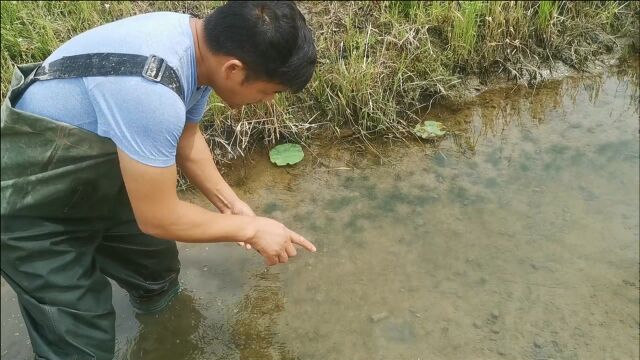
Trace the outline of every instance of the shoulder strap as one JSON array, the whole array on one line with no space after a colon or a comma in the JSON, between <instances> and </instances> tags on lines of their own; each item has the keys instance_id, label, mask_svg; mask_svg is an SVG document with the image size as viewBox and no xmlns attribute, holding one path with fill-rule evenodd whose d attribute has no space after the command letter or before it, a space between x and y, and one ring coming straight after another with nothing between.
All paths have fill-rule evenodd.
<instances>
[{"instance_id":1,"label":"shoulder strap","mask_svg":"<svg viewBox=\"0 0 640 360\"><path fill-rule=\"evenodd\" d=\"M140 76L148 80L162 84L176 93L184 103L185 99L184 89L177 73L162 57L154 55L147 56L134 54L114 53L90 53L63 57L38 68L33 75L32 81L84 77L107 76Z\"/></svg>"}]
</instances>

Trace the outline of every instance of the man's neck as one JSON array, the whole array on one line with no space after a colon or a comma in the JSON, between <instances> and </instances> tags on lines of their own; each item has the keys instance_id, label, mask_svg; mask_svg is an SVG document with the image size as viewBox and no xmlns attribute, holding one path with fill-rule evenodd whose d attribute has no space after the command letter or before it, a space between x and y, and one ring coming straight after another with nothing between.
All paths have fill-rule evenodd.
<instances>
[{"instance_id":1,"label":"man's neck","mask_svg":"<svg viewBox=\"0 0 640 360\"><path fill-rule=\"evenodd\" d=\"M192 18L190 22L194 42L196 66L197 86L207 85L211 86L210 76L205 69L209 68L205 65L206 51L206 46L204 36L204 21L200 19Z\"/></svg>"}]
</instances>

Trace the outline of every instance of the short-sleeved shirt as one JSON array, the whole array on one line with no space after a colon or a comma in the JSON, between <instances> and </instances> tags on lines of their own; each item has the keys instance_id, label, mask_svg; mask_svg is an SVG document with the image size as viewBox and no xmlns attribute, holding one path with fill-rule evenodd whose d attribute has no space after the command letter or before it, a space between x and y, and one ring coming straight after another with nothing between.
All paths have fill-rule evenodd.
<instances>
[{"instance_id":1,"label":"short-sleeved shirt","mask_svg":"<svg viewBox=\"0 0 640 360\"><path fill-rule=\"evenodd\" d=\"M185 102L175 92L163 85L140 77L121 76L103 77L88 77L39 81L30 86L17 104L16 108L79 127L111 139L120 149L139 162L156 167L166 167L175 163L176 149L186 121L198 122L203 116L211 90L208 86L198 87L194 43L188 14L157 12L130 17L95 28L74 37L60 47L45 60L45 64L65 56L89 53L127 53L147 56L153 54L164 58L178 73L185 91Z\"/></svg>"}]
</instances>

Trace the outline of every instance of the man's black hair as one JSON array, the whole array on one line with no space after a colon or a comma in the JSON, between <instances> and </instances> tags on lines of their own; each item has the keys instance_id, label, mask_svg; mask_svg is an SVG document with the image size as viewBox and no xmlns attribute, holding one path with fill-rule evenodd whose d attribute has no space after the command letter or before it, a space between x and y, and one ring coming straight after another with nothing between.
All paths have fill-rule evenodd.
<instances>
[{"instance_id":1,"label":"man's black hair","mask_svg":"<svg viewBox=\"0 0 640 360\"><path fill-rule=\"evenodd\" d=\"M273 82L284 86L292 92L299 92L307 85L311 78L317 61L316 50L310 28L306 24L306 20L293 2L289 1L230 1L216 9L205 18L204 23L206 44L212 52L234 57L243 63L247 71L246 81L257 80Z\"/></svg>"}]
</instances>

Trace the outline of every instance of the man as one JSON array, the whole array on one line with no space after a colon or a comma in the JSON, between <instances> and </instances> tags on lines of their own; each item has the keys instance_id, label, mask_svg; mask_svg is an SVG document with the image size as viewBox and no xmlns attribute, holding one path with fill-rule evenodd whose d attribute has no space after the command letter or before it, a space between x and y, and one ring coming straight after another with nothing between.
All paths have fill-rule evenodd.
<instances>
[{"instance_id":1,"label":"man","mask_svg":"<svg viewBox=\"0 0 640 360\"><path fill-rule=\"evenodd\" d=\"M310 80L316 63L316 51L311 34L303 16L292 2L230 2L216 9L203 20L176 13L151 13L116 21L82 33L61 46L44 63L19 66L14 75L11 90L2 107L2 275L17 294L37 359L111 359L114 352L114 313L108 276L129 292L132 305L140 312L154 312L166 306L179 290L179 264L175 242L206 243L232 241L259 251L268 265L283 263L296 254L294 243L315 252L313 244L275 220L256 216L220 176L199 126L211 90L232 108L272 99L280 91L301 91ZM217 214L179 199L176 192L177 166L221 212Z\"/></svg>"}]
</instances>

